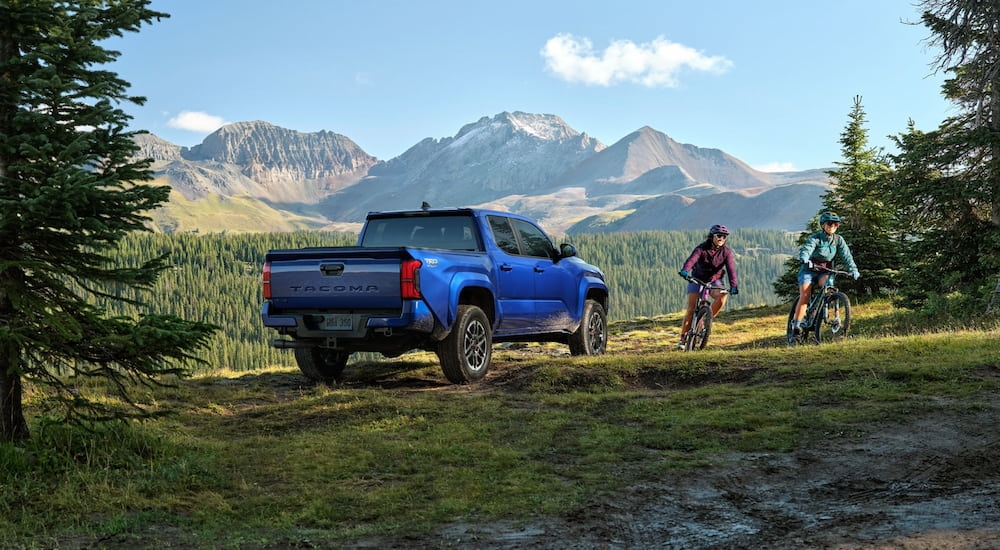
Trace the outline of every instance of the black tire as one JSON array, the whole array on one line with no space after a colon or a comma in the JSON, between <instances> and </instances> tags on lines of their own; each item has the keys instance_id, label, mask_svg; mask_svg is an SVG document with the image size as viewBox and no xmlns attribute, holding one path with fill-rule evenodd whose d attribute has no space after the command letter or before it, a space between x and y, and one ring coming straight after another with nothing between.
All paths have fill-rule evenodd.
<instances>
[{"instance_id":1,"label":"black tire","mask_svg":"<svg viewBox=\"0 0 1000 550\"><path fill-rule=\"evenodd\" d=\"M791 347L805 343L806 332L802 332L799 336L794 333L793 323L798 303L798 298L796 298L791 305L786 326L786 337L788 345Z\"/></svg>"},{"instance_id":2,"label":"black tire","mask_svg":"<svg viewBox=\"0 0 1000 550\"><path fill-rule=\"evenodd\" d=\"M685 351L695 351L704 349L709 339L711 332L713 319L711 310L709 306L703 306L697 310L692 320L691 328L686 342Z\"/></svg>"},{"instance_id":3,"label":"black tire","mask_svg":"<svg viewBox=\"0 0 1000 550\"><path fill-rule=\"evenodd\" d=\"M490 364L492 351L492 333L490 324L486 315L478 306L464 304L458 306L457 317L450 333L438 346L436 351L445 376L453 384L462 384L477 381L486 376Z\"/></svg>"},{"instance_id":4,"label":"black tire","mask_svg":"<svg viewBox=\"0 0 1000 550\"><path fill-rule=\"evenodd\" d=\"M605 309L598 301L588 299L585 303L580 325L576 331L569 336L568 342L571 355L599 355L605 353L608 339L608 329Z\"/></svg>"},{"instance_id":5,"label":"black tire","mask_svg":"<svg viewBox=\"0 0 1000 550\"><path fill-rule=\"evenodd\" d=\"M343 372L350 356L349 352L317 347L294 348L294 355L297 363L302 373L311 380L328 384L341 381Z\"/></svg>"},{"instance_id":6,"label":"black tire","mask_svg":"<svg viewBox=\"0 0 1000 550\"><path fill-rule=\"evenodd\" d=\"M844 339L849 333L851 322L851 304L849 298L841 292L836 292L826 297L823 308L820 313L820 318L816 324L815 337L816 342L834 342Z\"/></svg>"}]
</instances>

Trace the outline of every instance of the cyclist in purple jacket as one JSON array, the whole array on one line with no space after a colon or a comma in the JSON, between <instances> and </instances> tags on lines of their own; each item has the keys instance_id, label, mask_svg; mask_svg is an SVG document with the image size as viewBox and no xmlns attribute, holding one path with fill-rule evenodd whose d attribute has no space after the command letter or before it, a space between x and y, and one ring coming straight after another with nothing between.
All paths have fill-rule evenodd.
<instances>
[{"instance_id":1,"label":"cyclist in purple jacket","mask_svg":"<svg viewBox=\"0 0 1000 550\"><path fill-rule=\"evenodd\" d=\"M709 284L714 290L710 291L713 299L711 306L713 318L723 308L728 295L721 292L724 287L723 278L728 274L730 289L729 294L738 295L738 280L733 251L725 245L730 232L725 226L717 224L710 228L706 241L695 247L679 272L680 276L685 279L693 277ZM681 330L681 340L677 347L682 349L686 341L699 295L699 285L690 281L687 286L687 306Z\"/></svg>"}]
</instances>

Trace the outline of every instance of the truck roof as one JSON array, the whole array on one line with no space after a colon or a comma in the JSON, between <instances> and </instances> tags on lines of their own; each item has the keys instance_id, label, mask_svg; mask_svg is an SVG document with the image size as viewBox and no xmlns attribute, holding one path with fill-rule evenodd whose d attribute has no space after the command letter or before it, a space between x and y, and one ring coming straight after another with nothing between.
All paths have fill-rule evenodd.
<instances>
[{"instance_id":1,"label":"truck roof","mask_svg":"<svg viewBox=\"0 0 1000 550\"><path fill-rule=\"evenodd\" d=\"M527 219L529 218L515 213L489 209L465 207L449 207L445 208L435 208L402 210L372 211L367 214L367 218L381 218L392 217L415 216L458 215L492 214Z\"/></svg>"}]
</instances>

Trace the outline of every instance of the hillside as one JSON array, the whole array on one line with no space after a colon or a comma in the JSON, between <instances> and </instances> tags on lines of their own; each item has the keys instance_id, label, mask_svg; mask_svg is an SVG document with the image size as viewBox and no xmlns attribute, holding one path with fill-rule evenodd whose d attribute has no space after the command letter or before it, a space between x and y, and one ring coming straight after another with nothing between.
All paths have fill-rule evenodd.
<instances>
[{"instance_id":1,"label":"hillside","mask_svg":"<svg viewBox=\"0 0 1000 550\"><path fill-rule=\"evenodd\" d=\"M58 547L238 547L249 550L283 548L645 548L932 548L948 550L996 547L1000 542L1000 475L996 466L1000 348L994 332L923 328L908 336L904 327L914 320L877 302L858 307L858 334L844 343L786 349L782 343L784 308L762 308L722 314L710 349L689 353L664 350L676 336L677 316L614 322L607 356L573 359L558 346L526 345L498 349L492 374L475 386L447 385L432 355L421 353L349 367L342 387L311 387L291 369L203 375L170 387L150 388L143 402L174 415L89 435L58 432L52 449L32 448L33 466L21 454L1 455L0 501L18 505L17 513L0 515L0 539L6 548Z\"/></svg>"},{"instance_id":2,"label":"hillside","mask_svg":"<svg viewBox=\"0 0 1000 550\"><path fill-rule=\"evenodd\" d=\"M200 354L207 364L239 371L257 370L272 365L294 365L291 353L273 348L266 344L277 335L262 326L260 317L261 277L265 254L268 250L317 246L349 245L356 241L356 234L308 231L291 232L184 233L132 234L123 240L113 260L124 265L133 265L161 254L168 254L174 267L161 276L144 299L153 311L211 323L222 328L211 346ZM684 303L684 283L675 273L692 248L704 236L700 233L672 232L581 234L572 239L582 258L601 267L606 273L612 298L609 317L615 320L680 311ZM733 236L731 245L738 253L742 290L738 299L730 300L731 308L778 302L771 283L778 276L793 242L792 236L777 231L745 230ZM116 303L106 305L113 313L128 316L138 315L143 311L131 304ZM213 219L222 225L227 221L222 214L216 213Z\"/></svg>"}]
</instances>

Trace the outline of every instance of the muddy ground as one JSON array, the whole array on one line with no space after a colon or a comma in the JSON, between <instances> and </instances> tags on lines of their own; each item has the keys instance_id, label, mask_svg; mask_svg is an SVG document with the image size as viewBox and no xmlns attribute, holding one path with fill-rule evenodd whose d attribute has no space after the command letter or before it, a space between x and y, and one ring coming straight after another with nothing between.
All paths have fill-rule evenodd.
<instances>
[{"instance_id":1,"label":"muddy ground","mask_svg":"<svg viewBox=\"0 0 1000 550\"><path fill-rule=\"evenodd\" d=\"M694 474L685 474L606 495L557 518L531 523L451 524L429 537L355 540L345 548L600 549L941 549L1000 549L1000 396L994 396L992 406L975 413L958 413L943 405L939 413L906 423L887 423L862 434L832 434L821 444L792 453L734 454L718 458L716 463Z\"/></svg>"},{"instance_id":2,"label":"muddy ground","mask_svg":"<svg viewBox=\"0 0 1000 550\"><path fill-rule=\"evenodd\" d=\"M970 416L942 415L906 425L890 425L860 439L832 438L828 444L791 454L739 454L727 456L695 475L666 479L659 483L632 487L622 493L609 495L554 521L532 525L453 525L441 530L435 539L421 542L435 547L516 548L581 548L633 549L648 548L706 549L760 548L913 549L1000 549L1000 442L996 411Z\"/></svg>"}]
</instances>

